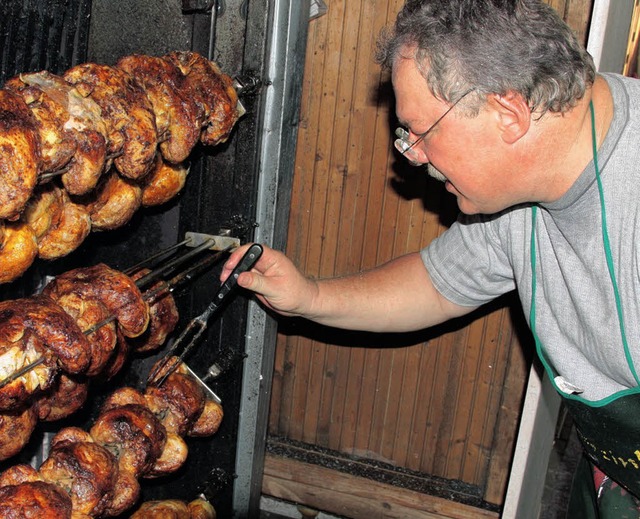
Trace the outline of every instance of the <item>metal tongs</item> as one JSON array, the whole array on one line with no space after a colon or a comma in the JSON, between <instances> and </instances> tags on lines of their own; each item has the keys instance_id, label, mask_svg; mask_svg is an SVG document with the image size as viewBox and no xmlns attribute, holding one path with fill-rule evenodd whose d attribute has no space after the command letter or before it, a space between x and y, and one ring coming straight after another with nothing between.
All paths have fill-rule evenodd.
<instances>
[{"instance_id":1,"label":"metal tongs","mask_svg":"<svg viewBox=\"0 0 640 519\"><path fill-rule=\"evenodd\" d=\"M250 270L262 255L263 249L260 244L252 244L227 279L220 287L208 307L198 316L192 319L159 363L158 362L146 381L148 386L161 386L169 375L174 372L207 328L207 323L212 314L218 309L237 285L237 279L240 273ZM192 339L183 347L183 343L190 334ZM181 353L176 356L176 353L181 346L183 348Z\"/></svg>"}]
</instances>

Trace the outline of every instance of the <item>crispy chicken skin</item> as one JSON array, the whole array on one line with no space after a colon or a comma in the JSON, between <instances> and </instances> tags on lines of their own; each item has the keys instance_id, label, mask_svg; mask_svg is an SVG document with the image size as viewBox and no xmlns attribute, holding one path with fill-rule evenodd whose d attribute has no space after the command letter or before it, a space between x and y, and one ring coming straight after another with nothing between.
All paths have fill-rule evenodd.
<instances>
[{"instance_id":1,"label":"crispy chicken skin","mask_svg":"<svg viewBox=\"0 0 640 519\"><path fill-rule=\"evenodd\" d=\"M210 436L216 433L220 426L224 415L222 406L205 396L204 392L197 381L190 374L184 363L180 363L159 388L153 385L148 385L145 394L148 404L163 420L169 430L185 431L187 436L200 437ZM155 374L157 367L162 360L158 361L150 371L154 375L154 379L158 379L168 370L172 369L179 358L171 357L167 363ZM202 398L201 411L193 418L194 406ZM183 392L182 399L174 397L174 392ZM164 418L166 414L177 414ZM185 379L192 382L186 384Z\"/></svg>"},{"instance_id":2,"label":"crispy chicken skin","mask_svg":"<svg viewBox=\"0 0 640 519\"><path fill-rule=\"evenodd\" d=\"M130 472L137 476L143 475L151 469L163 451L166 441L166 431L164 427L151 411L144 406L133 404L128 404L103 411L89 431L95 442L104 446L112 452L119 461L120 469Z\"/></svg>"},{"instance_id":3,"label":"crispy chicken skin","mask_svg":"<svg viewBox=\"0 0 640 519\"><path fill-rule=\"evenodd\" d=\"M74 86L65 81L62 77L50 73L45 71L19 75L21 81L32 87L40 89L52 103L56 104L64 121L62 128L74 137L74 157L65 165L66 171L62 176L62 181L65 188L70 194L81 195L91 190L109 164L106 158L107 134L107 128L102 118L101 108L90 98L83 97Z\"/></svg>"},{"instance_id":4,"label":"crispy chicken skin","mask_svg":"<svg viewBox=\"0 0 640 519\"><path fill-rule=\"evenodd\" d=\"M43 293L54 297L74 291L82 296L98 299L108 308L109 312L117 317L118 323L123 333L128 337L135 337L143 333L148 325L149 317L149 308L135 282L128 276L103 264L98 264L93 266L74 269L61 274L54 279L44 288Z\"/></svg>"},{"instance_id":5,"label":"crispy chicken skin","mask_svg":"<svg viewBox=\"0 0 640 519\"><path fill-rule=\"evenodd\" d=\"M84 442L60 441L51 451L48 457L39 468L39 472L43 480L57 485L70 495L74 513L82 513L92 517L100 516L112 499L117 471L117 462L114 456L105 448L94 442Z\"/></svg>"},{"instance_id":6,"label":"crispy chicken skin","mask_svg":"<svg viewBox=\"0 0 640 519\"><path fill-rule=\"evenodd\" d=\"M162 155L168 162L179 163L186 160L199 138L201 128L198 122L198 108L193 98L187 94L188 90L184 84L185 80L180 70L171 62L160 57L141 55L132 55L121 58L115 66L130 74L139 85L145 90L150 101L155 115L160 143L159 147Z\"/></svg>"},{"instance_id":7,"label":"crispy chicken skin","mask_svg":"<svg viewBox=\"0 0 640 519\"><path fill-rule=\"evenodd\" d=\"M188 454L188 448L182 437L174 433L167 432L167 436L164 448L160 456L156 461L151 469L144 474L143 478L155 478L170 474L178 470L186 461Z\"/></svg>"},{"instance_id":8,"label":"crispy chicken skin","mask_svg":"<svg viewBox=\"0 0 640 519\"><path fill-rule=\"evenodd\" d=\"M155 500L142 503L136 512L131 515L131 519L152 519L156 518L167 519L190 519L189 509L185 502L178 500Z\"/></svg>"},{"instance_id":9,"label":"crispy chicken skin","mask_svg":"<svg viewBox=\"0 0 640 519\"><path fill-rule=\"evenodd\" d=\"M116 167L123 176L133 179L142 178L149 172L156 154L158 138L154 112L145 92L133 79L130 75L119 68L92 63L85 63L76 66L65 72L64 79L75 86L82 96L92 98L101 108L103 117L108 128L108 153L117 155L114 161Z\"/></svg>"},{"instance_id":10,"label":"crispy chicken skin","mask_svg":"<svg viewBox=\"0 0 640 519\"><path fill-rule=\"evenodd\" d=\"M168 335L173 332L179 320L179 315L177 306L173 297L165 281L160 280L147 288L146 293L151 293L155 294L148 302L150 310L150 320L146 331L141 335L131 341L131 345L134 350L138 352L146 352L155 350L164 344ZM151 271L148 269L141 269L130 276L135 282Z\"/></svg>"},{"instance_id":11,"label":"crispy chicken skin","mask_svg":"<svg viewBox=\"0 0 640 519\"><path fill-rule=\"evenodd\" d=\"M85 377L75 376L71 376L61 372L56 379L54 384L36 401L35 406L40 420L49 422L59 420L68 417L80 409L86 401L88 396L89 382Z\"/></svg>"},{"instance_id":12,"label":"crispy chicken skin","mask_svg":"<svg viewBox=\"0 0 640 519\"><path fill-rule=\"evenodd\" d=\"M87 209L89 213L92 227L94 231L112 230L123 226L128 223L142 204L142 188L140 184L122 177L112 168L104 177L93 192L79 200Z\"/></svg>"},{"instance_id":13,"label":"crispy chicken skin","mask_svg":"<svg viewBox=\"0 0 640 519\"><path fill-rule=\"evenodd\" d=\"M41 160L40 141L35 118L22 98L18 95L6 89L0 89L0 219L14 219L18 217L29 199L36 184L40 169Z\"/></svg>"},{"instance_id":14,"label":"crispy chicken skin","mask_svg":"<svg viewBox=\"0 0 640 519\"><path fill-rule=\"evenodd\" d=\"M9 485L0 488L0 516L4 519L72 519L72 502L70 496L56 485L42 481L33 482L26 482L19 485Z\"/></svg>"},{"instance_id":15,"label":"crispy chicken skin","mask_svg":"<svg viewBox=\"0 0 640 519\"><path fill-rule=\"evenodd\" d=\"M125 469L119 468L114 489L114 496L104 513L105 516L119 516L132 507L138 501L141 491L140 484L135 474Z\"/></svg>"},{"instance_id":16,"label":"crispy chicken skin","mask_svg":"<svg viewBox=\"0 0 640 519\"><path fill-rule=\"evenodd\" d=\"M198 498L188 503L188 507L190 516L190 519L216 519L217 515L215 509L211 503L202 498Z\"/></svg>"},{"instance_id":17,"label":"crispy chicken skin","mask_svg":"<svg viewBox=\"0 0 640 519\"><path fill-rule=\"evenodd\" d=\"M187 503L183 501L170 499L149 501L141 504L137 511L130 517L133 519L216 519L216 512L214 508L208 501L199 498Z\"/></svg>"},{"instance_id":18,"label":"crispy chicken skin","mask_svg":"<svg viewBox=\"0 0 640 519\"><path fill-rule=\"evenodd\" d=\"M0 284L9 283L22 275L30 267L37 256L38 250L38 245L35 233L30 226L22 222L15 222L11 223L7 222L3 226L2 238L0 240L0 277Z\"/></svg>"},{"instance_id":19,"label":"crispy chicken skin","mask_svg":"<svg viewBox=\"0 0 640 519\"><path fill-rule=\"evenodd\" d=\"M63 443L91 442L94 440L88 432L78 427L73 426L69 427L66 427L60 430L51 440L50 449L54 449L59 445Z\"/></svg>"},{"instance_id":20,"label":"crispy chicken skin","mask_svg":"<svg viewBox=\"0 0 640 519\"><path fill-rule=\"evenodd\" d=\"M51 224L45 233L38 238L38 257L49 260L61 258L72 252L84 241L91 231L91 221L89 213L85 206L72 202L67 192L54 186L52 190L60 202L54 206L58 211L51 213Z\"/></svg>"},{"instance_id":21,"label":"crispy chicken skin","mask_svg":"<svg viewBox=\"0 0 640 519\"><path fill-rule=\"evenodd\" d=\"M205 398L203 390L197 382L191 376L180 373L174 371L164 382L160 387L148 386L145 392L145 398L148 406L157 416L162 417L161 421L167 430L184 436L192 427L204 410L205 404Z\"/></svg>"},{"instance_id":22,"label":"crispy chicken skin","mask_svg":"<svg viewBox=\"0 0 640 519\"><path fill-rule=\"evenodd\" d=\"M30 465L24 464L18 464L9 468L0 474L0 487L11 485L17 485L25 482L40 481L42 480L37 470Z\"/></svg>"},{"instance_id":23,"label":"crispy chicken skin","mask_svg":"<svg viewBox=\"0 0 640 519\"><path fill-rule=\"evenodd\" d=\"M60 189L54 183L48 183L37 188L26 205L22 215L22 219L33 231L38 241L41 238L47 233L62 210L62 199L59 193Z\"/></svg>"},{"instance_id":24,"label":"crispy chicken skin","mask_svg":"<svg viewBox=\"0 0 640 519\"><path fill-rule=\"evenodd\" d=\"M28 406L22 409L13 411L8 411L0 413L0 459L6 459L17 454L28 442L37 424L37 415L35 410L32 406Z\"/></svg>"},{"instance_id":25,"label":"crispy chicken skin","mask_svg":"<svg viewBox=\"0 0 640 519\"><path fill-rule=\"evenodd\" d=\"M52 293L52 298L73 318L84 333L97 324L105 322L110 315L109 309L97 298L84 296L73 291L65 293ZM91 346L90 364L85 374L90 377L98 375L107 364L116 347L117 339L115 322L107 322L86 336Z\"/></svg>"},{"instance_id":26,"label":"crispy chicken skin","mask_svg":"<svg viewBox=\"0 0 640 519\"><path fill-rule=\"evenodd\" d=\"M8 318L15 316L23 322L24 327L30 330L38 337L45 347L55 355L62 369L69 373L83 373L88 369L90 362L90 344L72 317L68 314L47 295L41 294L26 298L0 302L0 314Z\"/></svg>"},{"instance_id":27,"label":"crispy chicken skin","mask_svg":"<svg viewBox=\"0 0 640 519\"><path fill-rule=\"evenodd\" d=\"M105 400L102 406L102 410L107 410L124 405L133 404L144 406L146 405L146 401L144 395L136 389L128 386L124 386L113 391Z\"/></svg>"},{"instance_id":28,"label":"crispy chicken skin","mask_svg":"<svg viewBox=\"0 0 640 519\"><path fill-rule=\"evenodd\" d=\"M148 207L160 205L165 203L174 198L184 187L189 170L188 164L184 163L179 163L173 164L166 161L158 154L155 165L149 175L141 182L142 190L142 205Z\"/></svg>"},{"instance_id":29,"label":"crispy chicken skin","mask_svg":"<svg viewBox=\"0 0 640 519\"><path fill-rule=\"evenodd\" d=\"M76 144L73 134L65 128L65 124L68 119L68 113L65 108L48 95L36 84L30 84L25 80L28 75L22 75L9 79L5 84L5 88L10 90L21 96L29 108L35 119L41 147L41 171L45 172L60 169L66 165L72 158L75 152Z\"/></svg>"},{"instance_id":30,"label":"crispy chicken skin","mask_svg":"<svg viewBox=\"0 0 640 519\"><path fill-rule=\"evenodd\" d=\"M116 346L102 371L97 378L103 383L108 381L121 371L129 356L131 349L130 340L125 336L120 328L117 328L116 333L117 337Z\"/></svg>"},{"instance_id":31,"label":"crispy chicken skin","mask_svg":"<svg viewBox=\"0 0 640 519\"><path fill-rule=\"evenodd\" d=\"M221 424L224 414L222 406L213 400L206 399L203 411L199 417L188 432L187 435L194 437L206 437L215 434L218 430Z\"/></svg>"},{"instance_id":32,"label":"crispy chicken skin","mask_svg":"<svg viewBox=\"0 0 640 519\"><path fill-rule=\"evenodd\" d=\"M240 115L237 95L230 77L222 73L217 64L194 52L182 51L169 53L165 58L179 68L191 90L200 110L200 125L202 129L199 140L206 145L217 145L227 140Z\"/></svg>"}]
</instances>

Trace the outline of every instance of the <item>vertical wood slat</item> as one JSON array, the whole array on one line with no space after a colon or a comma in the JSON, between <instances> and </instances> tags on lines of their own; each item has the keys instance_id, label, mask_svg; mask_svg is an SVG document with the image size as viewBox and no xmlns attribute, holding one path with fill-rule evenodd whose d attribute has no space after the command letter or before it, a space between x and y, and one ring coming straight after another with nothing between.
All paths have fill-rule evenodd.
<instances>
[{"instance_id":1,"label":"vertical wood slat","mask_svg":"<svg viewBox=\"0 0 640 519\"><path fill-rule=\"evenodd\" d=\"M278 340L269 433L434 475L463 481L483 488L487 502L502 504L526 379L526 361L506 306L498 306L436 331L410 337L403 336L379 337L355 333L335 334L296 322L283 324ZM458 212L454 201L440 185L400 162L392 150L393 104L387 73L374 64L373 53L379 29L393 20L403 0L332 0L326 15L311 21L293 188L287 254L308 276L321 277L344 275L375 266L407 252L418 250L446 229ZM553 0L549 1L564 17L579 20L586 31L583 0Z\"/></svg>"}]
</instances>

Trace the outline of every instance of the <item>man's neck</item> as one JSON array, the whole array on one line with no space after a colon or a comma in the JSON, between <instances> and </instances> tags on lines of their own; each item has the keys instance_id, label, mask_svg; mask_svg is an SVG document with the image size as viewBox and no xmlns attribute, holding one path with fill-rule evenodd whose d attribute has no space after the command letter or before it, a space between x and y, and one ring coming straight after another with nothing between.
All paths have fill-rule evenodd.
<instances>
[{"instance_id":1,"label":"man's neck","mask_svg":"<svg viewBox=\"0 0 640 519\"><path fill-rule=\"evenodd\" d=\"M571 110L563 114L547 114L540 120L539 147L547 152L541 152L537 166L541 176L546 177L546 188L542 194L541 202L549 202L559 199L567 192L593 158L593 139L590 104L593 100L595 119L596 140L598 147L602 144L613 117L613 101L606 80L598 75L595 83Z\"/></svg>"}]
</instances>

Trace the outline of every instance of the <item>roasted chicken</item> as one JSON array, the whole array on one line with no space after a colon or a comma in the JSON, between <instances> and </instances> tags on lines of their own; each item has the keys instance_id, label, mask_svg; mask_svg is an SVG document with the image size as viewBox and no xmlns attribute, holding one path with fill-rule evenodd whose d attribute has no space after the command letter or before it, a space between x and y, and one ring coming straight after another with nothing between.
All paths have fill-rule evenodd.
<instances>
[{"instance_id":1,"label":"roasted chicken","mask_svg":"<svg viewBox=\"0 0 640 519\"><path fill-rule=\"evenodd\" d=\"M39 468L39 473L43 480L56 485L66 492L71 498L73 512L95 517L101 515L112 500L117 474L117 461L108 449L92 441L58 441L51 450L47 458Z\"/></svg>"},{"instance_id":2,"label":"roasted chicken","mask_svg":"<svg viewBox=\"0 0 640 519\"><path fill-rule=\"evenodd\" d=\"M217 64L194 52L171 52L165 58L179 68L184 76L186 84L191 88L191 92L199 108L198 122L201 129L200 140L204 145L214 145L227 141L233 127L242 113L239 107L237 94L233 86L231 78L222 73Z\"/></svg>"},{"instance_id":3,"label":"roasted chicken","mask_svg":"<svg viewBox=\"0 0 640 519\"><path fill-rule=\"evenodd\" d=\"M157 500L145 502L131 515L131 519L216 519L216 511L209 501L199 498L187 503L183 501L170 499L166 500Z\"/></svg>"},{"instance_id":4,"label":"roasted chicken","mask_svg":"<svg viewBox=\"0 0 640 519\"><path fill-rule=\"evenodd\" d=\"M0 219L14 219L19 216L34 189L41 166L41 147L36 120L28 106L19 95L6 89L0 89Z\"/></svg>"},{"instance_id":5,"label":"roasted chicken","mask_svg":"<svg viewBox=\"0 0 640 519\"><path fill-rule=\"evenodd\" d=\"M159 147L164 158L170 163L179 163L186 160L199 138L201 127L198 120L198 108L185 82L183 74L171 61L159 57L140 55L131 55L121 59L116 66L131 75L145 90L153 108L160 142Z\"/></svg>"},{"instance_id":6,"label":"roasted chicken","mask_svg":"<svg viewBox=\"0 0 640 519\"><path fill-rule=\"evenodd\" d=\"M72 290L65 292L57 292L52 290L48 292L54 301L64 309L75 321L89 342L90 346L90 363L88 369L84 372L88 376L96 376L103 370L116 350L117 341L116 322L106 322L111 315L109 309L96 297L88 297ZM98 324L102 325L87 334L87 332Z\"/></svg>"},{"instance_id":7,"label":"roasted chicken","mask_svg":"<svg viewBox=\"0 0 640 519\"><path fill-rule=\"evenodd\" d=\"M0 234L0 266L0 283L6 283L22 275L31 265L37 256L38 250L38 245L36 236L33 230L29 225L22 222L7 222L2 225L2 231ZM0 152L0 161L2 160Z\"/></svg>"},{"instance_id":8,"label":"roasted chicken","mask_svg":"<svg viewBox=\"0 0 640 519\"><path fill-rule=\"evenodd\" d=\"M140 335L146 330L149 320L149 307L142 294L132 279L128 276L103 264L98 264L93 266L75 269L66 272L59 275L46 286L42 293L49 295L54 299L70 292L74 292L84 297L99 300L117 319L118 325L126 337L136 337Z\"/></svg>"},{"instance_id":9,"label":"roasted chicken","mask_svg":"<svg viewBox=\"0 0 640 519\"><path fill-rule=\"evenodd\" d=\"M33 482L24 482L18 485L9 485L0 487L0 516L4 519L72 519L72 502L69 495L56 485L40 481Z\"/></svg>"},{"instance_id":10,"label":"roasted chicken","mask_svg":"<svg viewBox=\"0 0 640 519\"><path fill-rule=\"evenodd\" d=\"M158 155L155 165L151 172L141 183L142 189L142 205L146 207L155 206L163 204L174 198L184 187L189 170L189 166L185 163L171 164Z\"/></svg>"},{"instance_id":11,"label":"roasted chicken","mask_svg":"<svg viewBox=\"0 0 640 519\"><path fill-rule=\"evenodd\" d=\"M108 164L106 160L107 128L103 119L101 109L91 98L83 97L77 89L60 77L45 71L26 74L21 74L16 80L42 92L43 96L50 105L56 106L50 109L61 117L64 121L60 128L72 136L74 150L72 159L66 163L62 177L62 182L65 188L70 194L77 195L83 194L91 190L95 185ZM59 164L49 164L53 171L60 168ZM57 163L63 162L64 158L58 158ZM42 170L47 171L46 167L41 167ZM57 153L63 153L57 149Z\"/></svg>"},{"instance_id":12,"label":"roasted chicken","mask_svg":"<svg viewBox=\"0 0 640 519\"><path fill-rule=\"evenodd\" d=\"M35 196L33 200L33 204L29 203L25 212L25 220L33 228L37 229L38 256L44 259L51 260L66 256L78 247L85 239L91 231L91 220L88 210L82 205L73 203L66 191L52 184Z\"/></svg>"},{"instance_id":13,"label":"roasted chicken","mask_svg":"<svg viewBox=\"0 0 640 519\"><path fill-rule=\"evenodd\" d=\"M0 460L12 456L26 444L35 426L34 420L53 421L68 417L82 407L87 398L90 381L105 382L120 372L134 347L146 352L160 347L178 322L176 304L163 281L156 282L149 290L149 296L143 296L135 283L135 279L101 264L91 267L76 269L62 274L50 282L39 295L21 299L0 302L0 382L35 363L29 370L0 388L0 411L3 415L2 428L14 427L15 431L9 436L0 433ZM185 447L172 439L170 460L168 451L162 462L166 471L181 457ZM149 271L141 270L137 275L144 276Z\"/></svg>"},{"instance_id":14,"label":"roasted chicken","mask_svg":"<svg viewBox=\"0 0 640 519\"><path fill-rule=\"evenodd\" d=\"M79 200L81 204L85 206L90 218L92 229L96 231L111 230L121 227L129 222L142 203L142 188L140 184L122 177L112 168L104 177L93 192Z\"/></svg>"},{"instance_id":15,"label":"roasted chicken","mask_svg":"<svg viewBox=\"0 0 640 519\"><path fill-rule=\"evenodd\" d=\"M152 294L147 300L150 311L150 319L148 327L143 334L130 341L132 348L139 352L146 352L158 349L166 340L169 334L173 332L179 320L179 313L174 299L165 281L159 280L150 286L146 292L147 295ZM136 282L151 271L148 269L141 269L130 276Z\"/></svg>"},{"instance_id":16,"label":"roasted chicken","mask_svg":"<svg viewBox=\"0 0 640 519\"><path fill-rule=\"evenodd\" d=\"M76 87L83 97L92 99L100 106L108 131L108 153L115 156L114 163L119 172L127 178L136 179L142 178L150 171L155 157L158 138L155 117L151 104L144 90L133 80L132 76L120 69L106 65L86 63L74 67L64 73L64 79Z\"/></svg>"},{"instance_id":17,"label":"roasted chicken","mask_svg":"<svg viewBox=\"0 0 640 519\"><path fill-rule=\"evenodd\" d=\"M26 405L25 407L12 411L6 411L0 412L0 459L6 459L15 455L22 450L29 440L37 424L38 419L36 410L32 406Z\"/></svg>"},{"instance_id":18,"label":"roasted chicken","mask_svg":"<svg viewBox=\"0 0 640 519\"><path fill-rule=\"evenodd\" d=\"M63 372L55 379L54 384L37 399L34 406L37 411L38 419L44 421L55 421L68 417L80 409L87 400L89 388L89 381L86 377L69 375Z\"/></svg>"},{"instance_id":19,"label":"roasted chicken","mask_svg":"<svg viewBox=\"0 0 640 519\"><path fill-rule=\"evenodd\" d=\"M6 88L20 95L31 111L35 119L41 147L41 162L40 167L41 171L53 171L63 168L72 158L75 152L76 144L73 135L65 126L69 116L68 111L51 97L35 83L29 84L26 75L21 75L8 80L5 85Z\"/></svg>"},{"instance_id":20,"label":"roasted chicken","mask_svg":"<svg viewBox=\"0 0 640 519\"><path fill-rule=\"evenodd\" d=\"M91 362L90 353L91 345L72 317L68 314L47 295L41 294L26 298L0 302L0 316L3 316L3 320L18 320L23 328L33 333L50 353L54 355L57 362L66 373L76 374L86 372Z\"/></svg>"},{"instance_id":21,"label":"roasted chicken","mask_svg":"<svg viewBox=\"0 0 640 519\"><path fill-rule=\"evenodd\" d=\"M0 377L5 378L39 359L44 359L40 364L21 377L12 382L0 390L0 411L20 409L30 398L33 394L48 389L53 383L58 370L57 361L51 351L47 349L39 338L32 330L25 328L19 317L15 315L9 315L5 312L0 311Z\"/></svg>"}]
</instances>

